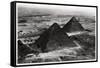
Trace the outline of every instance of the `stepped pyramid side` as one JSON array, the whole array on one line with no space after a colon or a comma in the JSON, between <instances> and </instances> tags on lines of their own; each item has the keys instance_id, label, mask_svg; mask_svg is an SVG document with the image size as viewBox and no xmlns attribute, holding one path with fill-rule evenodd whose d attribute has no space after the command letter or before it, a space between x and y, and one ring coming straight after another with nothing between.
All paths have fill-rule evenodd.
<instances>
[{"instance_id":1,"label":"stepped pyramid side","mask_svg":"<svg viewBox=\"0 0 100 68\"><path fill-rule=\"evenodd\" d=\"M75 17L72 17L68 23L64 25L65 26L61 29L64 30L66 32L73 32L80 31L84 31L84 28L83 27Z\"/></svg>"}]
</instances>

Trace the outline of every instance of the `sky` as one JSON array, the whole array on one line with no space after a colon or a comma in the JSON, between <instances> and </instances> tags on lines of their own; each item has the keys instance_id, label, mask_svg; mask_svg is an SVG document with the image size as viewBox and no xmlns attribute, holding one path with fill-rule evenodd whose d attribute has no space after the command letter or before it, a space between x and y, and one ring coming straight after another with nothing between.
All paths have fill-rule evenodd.
<instances>
[{"instance_id":1,"label":"sky","mask_svg":"<svg viewBox=\"0 0 100 68\"><path fill-rule=\"evenodd\" d=\"M27 15L34 14L32 15L39 14L46 14L59 15L73 15L86 16L95 16L96 14L96 8L94 7L87 7L73 6L67 6L53 5L40 4L36 4L22 3L17 3L18 10L18 14L21 16L22 15Z\"/></svg>"}]
</instances>

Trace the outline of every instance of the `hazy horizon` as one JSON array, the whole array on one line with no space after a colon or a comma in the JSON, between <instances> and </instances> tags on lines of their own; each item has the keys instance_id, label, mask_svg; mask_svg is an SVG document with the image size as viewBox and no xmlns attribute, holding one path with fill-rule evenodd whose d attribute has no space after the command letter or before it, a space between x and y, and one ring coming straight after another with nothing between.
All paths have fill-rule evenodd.
<instances>
[{"instance_id":1,"label":"hazy horizon","mask_svg":"<svg viewBox=\"0 0 100 68\"><path fill-rule=\"evenodd\" d=\"M17 3L18 13L19 16L21 16L25 15L23 16L28 15L34 15L39 14L37 15L41 14L39 15L44 14L57 15L70 15L83 16L96 16L96 8L92 7L87 7L73 6L64 6L60 5L62 6L58 5L53 5L39 4L29 4L21 3Z\"/></svg>"}]
</instances>

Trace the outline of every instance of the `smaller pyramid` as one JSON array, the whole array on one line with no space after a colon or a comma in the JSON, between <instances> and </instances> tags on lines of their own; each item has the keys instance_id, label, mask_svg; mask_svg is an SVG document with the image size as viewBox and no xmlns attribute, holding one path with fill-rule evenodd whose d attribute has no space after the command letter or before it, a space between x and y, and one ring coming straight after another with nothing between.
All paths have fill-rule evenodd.
<instances>
[{"instance_id":1,"label":"smaller pyramid","mask_svg":"<svg viewBox=\"0 0 100 68\"><path fill-rule=\"evenodd\" d=\"M32 51L31 49L24 44L23 44L21 40L18 40L18 56L23 57L25 56Z\"/></svg>"},{"instance_id":2,"label":"smaller pyramid","mask_svg":"<svg viewBox=\"0 0 100 68\"><path fill-rule=\"evenodd\" d=\"M84 31L84 28L83 27L75 17L73 16L67 24L66 23L62 29L63 30L66 32L73 32L80 31Z\"/></svg>"}]
</instances>

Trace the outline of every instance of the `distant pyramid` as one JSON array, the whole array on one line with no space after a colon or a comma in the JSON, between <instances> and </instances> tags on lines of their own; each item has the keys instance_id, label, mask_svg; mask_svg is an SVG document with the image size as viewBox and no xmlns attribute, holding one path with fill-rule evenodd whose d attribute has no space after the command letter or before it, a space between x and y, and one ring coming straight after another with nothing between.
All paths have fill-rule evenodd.
<instances>
[{"instance_id":1,"label":"distant pyramid","mask_svg":"<svg viewBox=\"0 0 100 68\"><path fill-rule=\"evenodd\" d=\"M67 34L61 30L60 26L56 23L54 23L54 24L50 26L48 30L47 30L41 34L39 39L38 40L37 39L35 43L40 49L41 47L42 52L45 52L46 49L47 51L50 50L55 49L59 46L73 47L77 46L72 42L73 41L69 39Z\"/></svg>"},{"instance_id":2,"label":"distant pyramid","mask_svg":"<svg viewBox=\"0 0 100 68\"><path fill-rule=\"evenodd\" d=\"M84 28L83 27L75 17L73 16L67 24L66 23L62 29L63 30L66 32L73 32L80 31L84 31Z\"/></svg>"}]
</instances>

